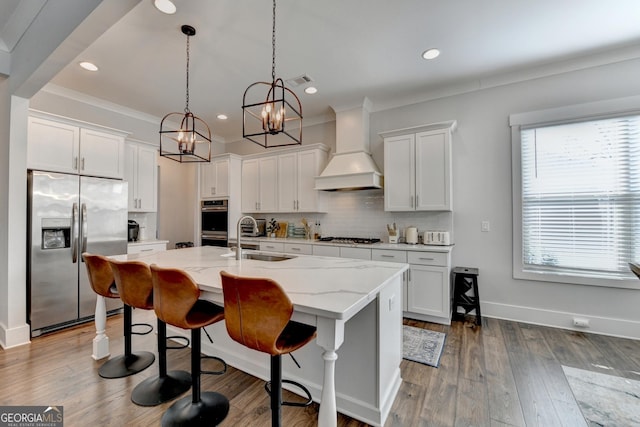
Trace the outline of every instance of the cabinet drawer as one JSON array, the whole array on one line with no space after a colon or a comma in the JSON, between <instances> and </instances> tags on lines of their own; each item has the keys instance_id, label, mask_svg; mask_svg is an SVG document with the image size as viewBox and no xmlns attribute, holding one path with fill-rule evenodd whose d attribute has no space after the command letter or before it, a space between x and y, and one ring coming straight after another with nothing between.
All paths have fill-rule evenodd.
<instances>
[{"instance_id":1,"label":"cabinet drawer","mask_svg":"<svg viewBox=\"0 0 640 427\"><path fill-rule=\"evenodd\" d=\"M284 243L282 242L260 242L260 251L280 252L284 252Z\"/></svg>"},{"instance_id":2,"label":"cabinet drawer","mask_svg":"<svg viewBox=\"0 0 640 427\"><path fill-rule=\"evenodd\" d=\"M361 259L366 260L371 260L371 249L364 248L344 247L340 247L340 257L345 258Z\"/></svg>"},{"instance_id":3,"label":"cabinet drawer","mask_svg":"<svg viewBox=\"0 0 640 427\"><path fill-rule=\"evenodd\" d=\"M317 256L336 257L340 257L340 248L336 246L322 245L313 245L313 255Z\"/></svg>"},{"instance_id":4,"label":"cabinet drawer","mask_svg":"<svg viewBox=\"0 0 640 427\"><path fill-rule=\"evenodd\" d=\"M163 251L167 250L166 249L166 243L150 243L148 244L129 244L127 250L127 254L147 253Z\"/></svg>"},{"instance_id":5,"label":"cabinet drawer","mask_svg":"<svg viewBox=\"0 0 640 427\"><path fill-rule=\"evenodd\" d=\"M312 245L308 244L299 244L285 243L284 246L284 253L298 254L311 255L312 253Z\"/></svg>"},{"instance_id":6,"label":"cabinet drawer","mask_svg":"<svg viewBox=\"0 0 640 427\"><path fill-rule=\"evenodd\" d=\"M377 261L385 261L392 262L407 263L407 255L406 251L387 250L379 249L372 249L372 260Z\"/></svg>"},{"instance_id":7,"label":"cabinet drawer","mask_svg":"<svg viewBox=\"0 0 640 427\"><path fill-rule=\"evenodd\" d=\"M427 265L446 266L448 265L448 253L432 252L407 252L408 259L408 263L411 264Z\"/></svg>"}]
</instances>

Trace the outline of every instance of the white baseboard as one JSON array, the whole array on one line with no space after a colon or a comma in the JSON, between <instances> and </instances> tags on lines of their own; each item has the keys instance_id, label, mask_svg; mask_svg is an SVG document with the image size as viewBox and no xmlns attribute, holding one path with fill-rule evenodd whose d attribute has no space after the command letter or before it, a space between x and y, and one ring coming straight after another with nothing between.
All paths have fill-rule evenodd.
<instances>
[{"instance_id":1,"label":"white baseboard","mask_svg":"<svg viewBox=\"0 0 640 427\"><path fill-rule=\"evenodd\" d=\"M4 324L0 324L0 346L4 349L15 347L22 345L29 344L30 342L30 328L28 324L24 324L19 326L19 327L8 329Z\"/></svg>"},{"instance_id":2,"label":"white baseboard","mask_svg":"<svg viewBox=\"0 0 640 427\"><path fill-rule=\"evenodd\" d=\"M595 316L583 313L575 313L547 310L528 307L504 304L482 301L481 306L482 316L552 327L578 331L588 333L600 334L624 338L636 339L640 339L640 322L604 317ZM573 325L574 318L586 319L589 323L589 327L577 327Z\"/></svg>"}]
</instances>

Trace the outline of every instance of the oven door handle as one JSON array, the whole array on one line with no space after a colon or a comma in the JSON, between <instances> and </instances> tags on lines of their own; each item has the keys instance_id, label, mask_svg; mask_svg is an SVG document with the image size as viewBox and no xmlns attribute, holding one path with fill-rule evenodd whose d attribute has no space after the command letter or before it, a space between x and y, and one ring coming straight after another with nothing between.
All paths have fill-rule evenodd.
<instances>
[{"instance_id":1,"label":"oven door handle","mask_svg":"<svg viewBox=\"0 0 640 427\"><path fill-rule=\"evenodd\" d=\"M204 207L200 209L203 212L213 212L211 211L220 212L227 212L228 210L228 208L224 207Z\"/></svg>"}]
</instances>

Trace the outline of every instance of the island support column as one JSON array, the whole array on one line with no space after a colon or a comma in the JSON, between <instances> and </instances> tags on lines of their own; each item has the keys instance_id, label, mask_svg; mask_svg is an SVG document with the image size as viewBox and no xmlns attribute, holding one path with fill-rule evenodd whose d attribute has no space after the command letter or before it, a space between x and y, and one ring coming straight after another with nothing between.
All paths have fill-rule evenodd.
<instances>
[{"instance_id":1,"label":"island support column","mask_svg":"<svg viewBox=\"0 0 640 427\"><path fill-rule=\"evenodd\" d=\"M341 320L318 317L316 343L325 350L323 354L324 364L324 373L322 393L318 417L318 423L319 427L337 427L337 411L335 381L335 364L338 357L336 352L342 344L344 340L344 321Z\"/></svg>"},{"instance_id":2,"label":"island support column","mask_svg":"<svg viewBox=\"0 0 640 427\"><path fill-rule=\"evenodd\" d=\"M96 335L93 340L93 351L92 358L95 360L99 360L109 356L110 355L109 346L109 339L106 333L106 306L105 299L102 295L97 295L95 315L94 319L96 331Z\"/></svg>"}]
</instances>

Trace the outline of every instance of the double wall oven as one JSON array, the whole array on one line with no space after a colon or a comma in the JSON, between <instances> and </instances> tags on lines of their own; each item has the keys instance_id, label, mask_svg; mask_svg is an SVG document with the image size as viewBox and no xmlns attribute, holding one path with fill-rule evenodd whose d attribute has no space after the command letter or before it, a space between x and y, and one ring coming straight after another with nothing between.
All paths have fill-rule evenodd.
<instances>
[{"instance_id":1,"label":"double wall oven","mask_svg":"<svg viewBox=\"0 0 640 427\"><path fill-rule=\"evenodd\" d=\"M228 200L205 200L201 202L201 246L220 246L224 247L228 246Z\"/></svg>"}]
</instances>

